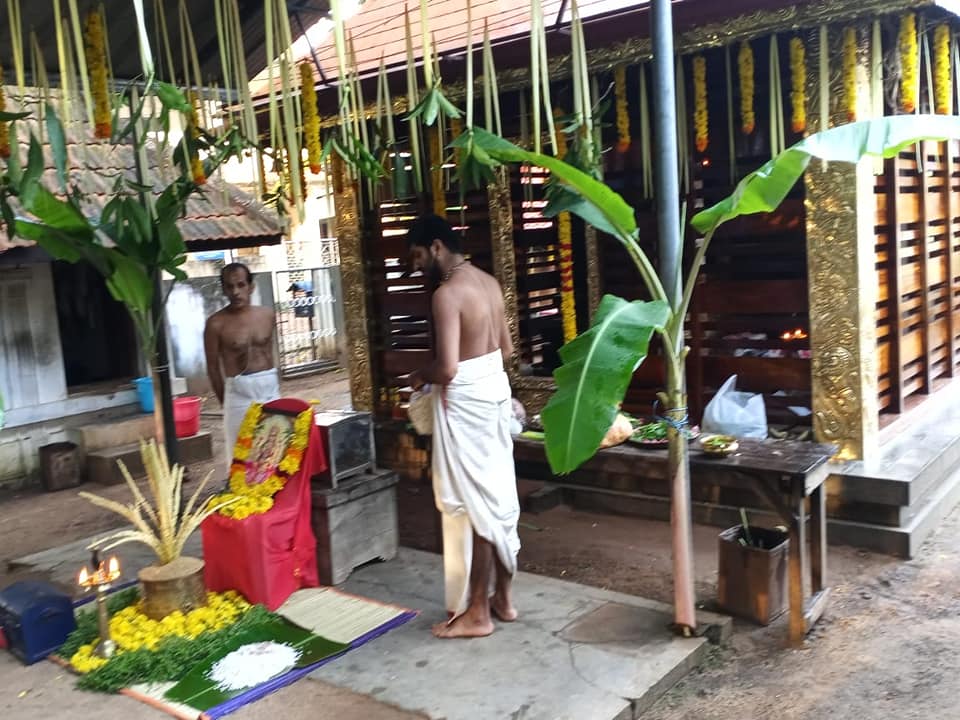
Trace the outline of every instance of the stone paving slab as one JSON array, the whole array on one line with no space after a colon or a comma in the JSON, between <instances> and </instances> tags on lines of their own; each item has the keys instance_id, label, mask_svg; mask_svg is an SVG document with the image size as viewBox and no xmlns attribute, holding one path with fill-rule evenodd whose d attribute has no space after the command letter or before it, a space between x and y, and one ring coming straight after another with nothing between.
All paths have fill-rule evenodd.
<instances>
[{"instance_id":1,"label":"stone paving slab","mask_svg":"<svg viewBox=\"0 0 960 720\"><path fill-rule=\"evenodd\" d=\"M707 650L706 638L681 639L670 632L671 607L641 598L527 573L518 574L514 597L521 616L515 624L500 623L492 637L474 640L435 640L430 633L431 624L444 620L442 562L440 555L402 548L397 560L360 567L341 588L362 596L419 610L419 617L317 671L309 677L436 720L633 720L702 660ZM70 588L81 565L89 559L90 538L12 561L10 567L47 574L52 581ZM137 571L154 560L149 548L132 544L116 548L125 578L135 578ZM715 627L722 639L730 634L731 619L702 612L700 622ZM199 533L188 541L187 554L202 556Z\"/></svg>"}]
</instances>

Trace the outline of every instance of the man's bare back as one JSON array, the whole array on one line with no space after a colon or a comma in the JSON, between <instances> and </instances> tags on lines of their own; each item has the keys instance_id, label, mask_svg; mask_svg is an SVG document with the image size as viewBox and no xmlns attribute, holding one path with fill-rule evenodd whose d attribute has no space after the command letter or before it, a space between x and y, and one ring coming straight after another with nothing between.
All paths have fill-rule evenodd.
<instances>
[{"instance_id":1,"label":"man's bare back","mask_svg":"<svg viewBox=\"0 0 960 720\"><path fill-rule=\"evenodd\" d=\"M481 356L499 349L506 350L504 356L505 362L509 360L512 349L505 320L502 290L494 277L466 262L451 272L450 277L434 294L434 305L449 305L455 307L459 316L459 345L458 360L462 361ZM442 334L447 328L438 326L437 335Z\"/></svg>"}]
</instances>

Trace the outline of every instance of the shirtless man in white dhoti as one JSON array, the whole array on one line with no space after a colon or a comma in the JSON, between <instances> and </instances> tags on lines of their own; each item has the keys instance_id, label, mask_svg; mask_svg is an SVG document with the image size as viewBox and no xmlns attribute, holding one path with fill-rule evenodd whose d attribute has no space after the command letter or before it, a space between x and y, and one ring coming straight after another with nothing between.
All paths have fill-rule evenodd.
<instances>
[{"instance_id":1,"label":"shirtless man in white dhoti","mask_svg":"<svg viewBox=\"0 0 960 720\"><path fill-rule=\"evenodd\" d=\"M505 367L514 351L506 322L501 288L495 279L466 260L461 252L459 236L445 220L431 215L417 220L407 235L413 267L424 272L434 288L432 299L433 327L436 345L434 362L410 375L409 382L416 389L429 383L434 403L433 444L433 485L437 508L442 513L446 604L450 620L433 626L433 634L439 638L482 637L494 632L492 616L509 623L518 617L511 596L511 583L517 569L519 508L510 429L512 398Z\"/></svg>"},{"instance_id":2,"label":"shirtless man in white dhoti","mask_svg":"<svg viewBox=\"0 0 960 720\"><path fill-rule=\"evenodd\" d=\"M276 316L271 308L251 305L251 299L254 288L254 279L248 267L240 263L232 263L225 266L221 273L222 290L229 302L227 306L214 314L207 320L204 337L207 372L212 388L223 408L225 452L228 471L232 460L237 434L245 414L251 404L268 402L279 398L279 380L274 360L273 340Z\"/></svg>"}]
</instances>

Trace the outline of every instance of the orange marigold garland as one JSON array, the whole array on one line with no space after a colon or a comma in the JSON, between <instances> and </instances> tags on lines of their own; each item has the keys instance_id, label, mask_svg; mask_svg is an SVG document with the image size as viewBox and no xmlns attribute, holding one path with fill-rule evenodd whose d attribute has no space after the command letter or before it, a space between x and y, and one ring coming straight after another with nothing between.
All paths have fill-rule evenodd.
<instances>
[{"instance_id":1,"label":"orange marigold garland","mask_svg":"<svg viewBox=\"0 0 960 720\"><path fill-rule=\"evenodd\" d=\"M918 43L916 25L916 16L911 13L901 18L898 40L898 45L901 64L900 97L901 109L906 113L913 113L916 109L916 102L919 95L919 64Z\"/></svg>"},{"instance_id":2,"label":"orange marigold garland","mask_svg":"<svg viewBox=\"0 0 960 720\"><path fill-rule=\"evenodd\" d=\"M790 40L789 46L791 77L791 91L792 119L791 126L794 133L803 133L806 129L806 91L805 86L807 73L805 47L801 38L795 37Z\"/></svg>"},{"instance_id":3,"label":"orange marigold garland","mask_svg":"<svg viewBox=\"0 0 960 720\"><path fill-rule=\"evenodd\" d=\"M857 58L857 32L854 27L844 28L842 54L842 66L844 97L844 105L848 122L855 122L857 118L857 80L856 76Z\"/></svg>"},{"instance_id":4,"label":"orange marigold garland","mask_svg":"<svg viewBox=\"0 0 960 720\"><path fill-rule=\"evenodd\" d=\"M9 122L0 122L0 157L5 159L10 157L11 151L9 137ZM6 100L3 85L3 69L0 65L0 111L6 110Z\"/></svg>"},{"instance_id":5,"label":"orange marigold garland","mask_svg":"<svg viewBox=\"0 0 960 720\"><path fill-rule=\"evenodd\" d=\"M202 185L206 183L206 179L205 171L195 144L190 153L190 161L191 173L194 182L198 185ZM194 141L198 140L201 134L198 125L197 105L198 101L196 95L190 92L190 110L188 118L188 125L187 129Z\"/></svg>"},{"instance_id":6,"label":"orange marigold garland","mask_svg":"<svg viewBox=\"0 0 960 720\"><path fill-rule=\"evenodd\" d=\"M110 139L112 132L112 116L109 93L105 43L105 31L101 14L98 10L91 10L86 17L84 41L85 56L90 80L95 128L95 137L103 139Z\"/></svg>"},{"instance_id":7,"label":"orange marigold garland","mask_svg":"<svg viewBox=\"0 0 960 720\"><path fill-rule=\"evenodd\" d=\"M754 55L749 42L743 41L738 54L738 61L741 102L741 126L743 133L749 135L755 130L754 92Z\"/></svg>"},{"instance_id":8,"label":"orange marigold garland","mask_svg":"<svg viewBox=\"0 0 960 720\"><path fill-rule=\"evenodd\" d=\"M301 99L303 118L303 130L309 165L311 173L315 175L321 173L321 162L322 150L320 136L320 120L317 105L317 98L312 67L310 61L304 61L299 66L301 85Z\"/></svg>"},{"instance_id":9,"label":"orange marigold garland","mask_svg":"<svg viewBox=\"0 0 960 720\"><path fill-rule=\"evenodd\" d=\"M263 415L263 405L254 403L250 406L241 424L235 446L229 481L229 492L213 496L207 503L211 506L229 503L218 510L219 514L236 519L241 519L268 511L273 506L275 494L283 489L288 479L299 471L307 448L313 417L312 409L305 410L296 417L293 424L293 433L285 452L275 471L263 482L251 485L247 481L248 461L253 444L254 436Z\"/></svg>"},{"instance_id":10,"label":"orange marigold garland","mask_svg":"<svg viewBox=\"0 0 960 720\"><path fill-rule=\"evenodd\" d=\"M706 60L701 54L693 58L692 68L693 74L695 143L698 152L705 152L709 144L708 116L706 70Z\"/></svg>"},{"instance_id":11,"label":"orange marigold garland","mask_svg":"<svg viewBox=\"0 0 960 720\"><path fill-rule=\"evenodd\" d=\"M951 45L950 28L947 23L941 23L936 28L934 34L934 77L935 99L935 113L940 114L950 114L952 109L951 61L950 57Z\"/></svg>"},{"instance_id":12,"label":"orange marigold garland","mask_svg":"<svg viewBox=\"0 0 960 720\"><path fill-rule=\"evenodd\" d=\"M560 263L561 297L561 312L563 335L565 343L572 341L577 335L576 308L574 292L572 243L572 220L569 212L560 212L557 217L557 233ZM567 140L565 132L561 131L557 133L557 157L562 159L566 155L567 149ZM554 108L554 116L559 119L563 113L559 108Z\"/></svg>"},{"instance_id":13,"label":"orange marigold garland","mask_svg":"<svg viewBox=\"0 0 960 720\"><path fill-rule=\"evenodd\" d=\"M620 65L614 69L614 78L616 121L618 133L617 151L623 153L627 151L631 145L630 126L626 88L626 66Z\"/></svg>"}]
</instances>

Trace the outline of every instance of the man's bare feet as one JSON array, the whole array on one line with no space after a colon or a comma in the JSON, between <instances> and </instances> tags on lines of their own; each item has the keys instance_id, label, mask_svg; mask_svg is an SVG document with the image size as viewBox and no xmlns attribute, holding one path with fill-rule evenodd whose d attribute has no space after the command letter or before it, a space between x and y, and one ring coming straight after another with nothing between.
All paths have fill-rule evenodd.
<instances>
[{"instance_id":1,"label":"man's bare feet","mask_svg":"<svg viewBox=\"0 0 960 720\"><path fill-rule=\"evenodd\" d=\"M489 618L481 620L474 618L468 612L448 622L435 624L432 629L433 636L442 639L486 637L491 634L495 628Z\"/></svg>"},{"instance_id":2,"label":"man's bare feet","mask_svg":"<svg viewBox=\"0 0 960 720\"><path fill-rule=\"evenodd\" d=\"M509 599L502 599L494 595L490 603L492 614L499 620L503 622L512 622L516 620L518 616L518 612L512 604Z\"/></svg>"}]
</instances>

